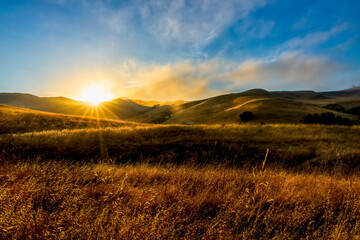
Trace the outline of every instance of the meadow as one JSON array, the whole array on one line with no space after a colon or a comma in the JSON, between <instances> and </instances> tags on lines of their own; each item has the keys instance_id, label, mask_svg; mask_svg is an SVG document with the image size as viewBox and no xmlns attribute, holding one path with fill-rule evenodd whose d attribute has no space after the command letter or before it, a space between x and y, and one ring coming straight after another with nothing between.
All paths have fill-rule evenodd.
<instances>
[{"instance_id":1,"label":"meadow","mask_svg":"<svg viewBox=\"0 0 360 240\"><path fill-rule=\"evenodd\" d=\"M158 125L131 123L35 112L12 108L2 111L0 143L0 239L239 239L356 239L360 237L360 180L359 176L360 150L360 126L330 126L295 124ZM22 121L11 121L11 119L26 119ZM25 123L28 118L32 119L30 124Z\"/></svg>"},{"instance_id":2,"label":"meadow","mask_svg":"<svg viewBox=\"0 0 360 240\"><path fill-rule=\"evenodd\" d=\"M267 163L288 169L307 170L317 168L332 171L348 172L356 171L359 166L360 152L360 127L329 126L313 125L286 125L282 124L268 125L252 125L247 125L159 125L105 128L95 128L64 130L52 130L2 135L0 141L2 158L22 161L24 159L41 161L66 159L75 162L145 163L210 165L215 164L238 167L251 167L255 164L261 162L267 148L270 149Z\"/></svg>"},{"instance_id":3,"label":"meadow","mask_svg":"<svg viewBox=\"0 0 360 240\"><path fill-rule=\"evenodd\" d=\"M259 168L252 171L219 167L203 167L150 165L76 164L50 161L41 163L2 164L0 171L1 177L1 199L0 238L5 239L184 239L332 239L354 239L360 235L359 216L360 179L357 175L347 176L318 173L288 173L282 170Z\"/></svg>"}]
</instances>

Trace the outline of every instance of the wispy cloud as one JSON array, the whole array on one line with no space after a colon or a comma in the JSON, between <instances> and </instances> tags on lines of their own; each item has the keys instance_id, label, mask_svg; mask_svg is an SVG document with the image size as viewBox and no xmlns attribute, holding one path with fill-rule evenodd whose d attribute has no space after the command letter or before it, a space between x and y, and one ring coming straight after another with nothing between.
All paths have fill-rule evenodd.
<instances>
[{"instance_id":1,"label":"wispy cloud","mask_svg":"<svg viewBox=\"0 0 360 240\"><path fill-rule=\"evenodd\" d=\"M297 52L286 52L277 57L269 60L259 60L245 61L232 72L227 77L232 80L235 85L242 86L256 86L273 89L290 87L293 89L305 88L314 89L326 89L326 85L333 84L336 80L339 74L346 68L339 63L335 62L323 57L311 56L307 56Z\"/></svg>"},{"instance_id":2,"label":"wispy cloud","mask_svg":"<svg viewBox=\"0 0 360 240\"><path fill-rule=\"evenodd\" d=\"M123 86L121 90L124 95L133 98L164 100L187 99L196 99L234 91L239 91L251 88L282 89L298 89L302 88L311 89L326 89L330 85L334 86L340 74L344 72L345 67L339 63L335 62L323 57L302 55L300 52L286 52L272 59L265 59L249 60L239 63L217 58L209 60L186 60L171 64L162 65L158 64L149 65L134 61L130 61L119 66L116 70L116 77L114 77L117 86Z\"/></svg>"},{"instance_id":3,"label":"wispy cloud","mask_svg":"<svg viewBox=\"0 0 360 240\"><path fill-rule=\"evenodd\" d=\"M347 74L348 78L344 78L344 73L349 73L348 67L324 57L307 55L300 52L285 52L273 58L251 59L241 62L232 61L220 58L215 58L208 60L181 60L177 62L165 64L152 64L135 60L130 60L118 66L109 65L98 69L95 67L81 71L77 68L65 75L59 76L59 85L46 86L48 91L63 89L71 92L67 92L66 96L79 96L78 91L92 83L98 83L109 87L114 95L147 100L176 100L180 99L191 100L232 92L237 92L253 88L262 88L270 90L279 90L284 89L295 90L304 89L327 90L351 87L358 79L356 74ZM69 89L68 85L75 86Z\"/></svg>"},{"instance_id":4,"label":"wispy cloud","mask_svg":"<svg viewBox=\"0 0 360 240\"><path fill-rule=\"evenodd\" d=\"M282 44L280 48L281 50L288 49L295 49L309 47L321 44L327 41L331 38L336 36L341 33L345 31L350 28L349 24L345 23L343 24L337 25L326 31L321 31L313 33L310 33L303 37L296 37L289 40L283 44Z\"/></svg>"},{"instance_id":5,"label":"wispy cloud","mask_svg":"<svg viewBox=\"0 0 360 240\"><path fill-rule=\"evenodd\" d=\"M196 1L188 0L153 0L155 1L139 0L135 1L130 4L122 3L117 6L112 5L112 2L101 0L97 1L87 1L87 5L96 16L106 27L115 32L127 34L132 31L142 31L149 34L162 44L196 45L196 47L202 47L211 42L233 23L239 20L245 20L249 14L258 8L265 6L269 0L201 0ZM259 30L260 37L264 35L270 26L265 26ZM57 0L61 2L66 0Z\"/></svg>"},{"instance_id":6,"label":"wispy cloud","mask_svg":"<svg viewBox=\"0 0 360 240\"><path fill-rule=\"evenodd\" d=\"M143 21L143 25L155 36L161 40L170 41L174 40L180 43L196 43L201 45L205 45L210 42L215 38L226 28L232 23L237 20L246 18L249 14L257 8L265 5L267 0L255 0L251 1L243 0L230 0L226 1L220 0L188 1L183 0L177 1L171 1L159 0L157 1L147 1L141 8L141 16Z\"/></svg>"},{"instance_id":7,"label":"wispy cloud","mask_svg":"<svg viewBox=\"0 0 360 240\"><path fill-rule=\"evenodd\" d=\"M264 38L271 32L275 25L275 21L269 20L262 20L248 19L243 21L243 25L241 27L241 31L246 37L251 38L262 39Z\"/></svg>"},{"instance_id":8,"label":"wispy cloud","mask_svg":"<svg viewBox=\"0 0 360 240\"><path fill-rule=\"evenodd\" d=\"M150 99L163 100L194 99L204 97L217 93L217 90L210 90L209 86L210 82L209 81L211 72L205 72L203 71L206 66L197 65L190 61L182 61L174 64L158 65L144 65L137 62L131 61L121 65L117 70L117 79L127 79L121 85L127 86L123 90L124 94L129 97L133 98Z\"/></svg>"},{"instance_id":9,"label":"wispy cloud","mask_svg":"<svg viewBox=\"0 0 360 240\"><path fill-rule=\"evenodd\" d=\"M102 4L98 6L92 10L92 11L101 23L103 24L112 32L125 35L133 32L132 28L134 28L133 22L134 14L133 10L130 8L125 8L115 9L107 8Z\"/></svg>"}]
</instances>

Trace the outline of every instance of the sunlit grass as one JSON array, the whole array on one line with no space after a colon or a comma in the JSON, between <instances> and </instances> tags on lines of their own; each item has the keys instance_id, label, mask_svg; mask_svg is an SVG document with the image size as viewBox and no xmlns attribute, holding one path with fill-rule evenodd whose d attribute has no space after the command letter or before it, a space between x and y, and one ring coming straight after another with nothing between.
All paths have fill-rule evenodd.
<instances>
[{"instance_id":1,"label":"sunlit grass","mask_svg":"<svg viewBox=\"0 0 360 240\"><path fill-rule=\"evenodd\" d=\"M0 239L222 239L359 239L360 183L359 173L360 157L360 127L279 124L180 125L148 125L117 121L53 114L2 107L0 115L5 121L0 121ZM89 108L90 114L99 114L98 110Z\"/></svg>"},{"instance_id":2,"label":"sunlit grass","mask_svg":"<svg viewBox=\"0 0 360 240\"><path fill-rule=\"evenodd\" d=\"M96 128L113 127L128 126L141 125L136 123L114 120L101 119L98 117L86 117L87 114L92 114L93 116L100 115L95 113L101 110L95 110L95 108L90 106L85 111L83 116L74 116L62 114L56 114L18 108L3 106L0 105L0 134L30 132L52 130L75 129Z\"/></svg>"},{"instance_id":3,"label":"sunlit grass","mask_svg":"<svg viewBox=\"0 0 360 240\"><path fill-rule=\"evenodd\" d=\"M119 166L108 164L81 164L57 163L52 161L44 163L5 164L0 167L1 188L0 209L2 213L0 220L0 238L5 239L9 238L52 239L131 239L176 239L181 238L230 239L234 238L247 239L269 238L286 239L310 238L333 239L346 239L359 237L360 231L359 225L360 207L360 179L356 175L348 176L313 173L295 174L273 169L260 173L260 168L252 171L219 167L210 167L194 168L190 166L130 165Z\"/></svg>"},{"instance_id":4,"label":"sunlit grass","mask_svg":"<svg viewBox=\"0 0 360 240\"><path fill-rule=\"evenodd\" d=\"M177 163L192 162L198 164L212 164L225 163L238 166L250 165L259 161L258 156L266 152L266 148L270 148L269 164L301 169L319 167L332 169L336 168L340 171L353 171L359 166L360 152L359 146L360 142L360 127L356 126L351 127L304 125L280 125L234 125L218 126L201 125L193 126L175 125L139 126L79 129L69 130L54 130L7 135L0 138L0 147L3 157L17 158L21 159L31 157L37 159L70 159L78 161L90 161L141 162L147 162Z\"/></svg>"}]
</instances>

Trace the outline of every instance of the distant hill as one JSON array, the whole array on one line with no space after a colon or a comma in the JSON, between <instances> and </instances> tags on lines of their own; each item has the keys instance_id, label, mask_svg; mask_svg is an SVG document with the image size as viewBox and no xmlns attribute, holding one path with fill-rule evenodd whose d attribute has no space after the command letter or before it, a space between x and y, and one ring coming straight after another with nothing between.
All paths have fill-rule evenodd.
<instances>
[{"instance_id":1,"label":"distant hill","mask_svg":"<svg viewBox=\"0 0 360 240\"><path fill-rule=\"evenodd\" d=\"M125 119L138 115L136 114L144 113L151 108L137 104L130 100L121 98L113 100L109 102L105 102L96 107L92 106L85 102L76 101L68 98L60 97L40 97L29 94L15 93L0 93L0 104L6 104L6 105L43 111L55 113L59 113L83 116L116 119Z\"/></svg>"},{"instance_id":2,"label":"distant hill","mask_svg":"<svg viewBox=\"0 0 360 240\"><path fill-rule=\"evenodd\" d=\"M216 124L237 123L241 122L239 116L243 111L251 111L255 118L250 122L260 123L297 123L306 115L315 113L332 112L338 115L352 119L358 119L358 108L360 105L360 88L347 89L347 90L327 92L303 91L274 91L270 92L263 89L254 89L238 93L231 93L200 100L186 102L182 100L169 102L165 102L134 100L124 98L120 98L107 102L105 102L96 107L92 106L87 103L77 101L61 97L38 97L30 94L12 93L0 93L0 104L2 104L50 112L113 119L127 120L144 123L169 124Z\"/></svg>"},{"instance_id":3,"label":"distant hill","mask_svg":"<svg viewBox=\"0 0 360 240\"><path fill-rule=\"evenodd\" d=\"M279 97L294 100L317 100L330 99L331 97L325 95L327 94L320 93L313 91L275 91L271 93L274 94L272 95Z\"/></svg>"},{"instance_id":4,"label":"distant hill","mask_svg":"<svg viewBox=\"0 0 360 240\"><path fill-rule=\"evenodd\" d=\"M135 116L132 120L141 122L162 123L169 124L169 123L192 124L209 124L240 123L239 115L245 111L252 111L255 119L251 122L264 123L298 123L305 116L309 114L327 112L331 111L339 115L353 119L357 117L351 115L318 106L315 102L321 99L327 99L329 98L313 91L285 92L271 92L261 89L254 89L245 92L228 94L214 97L202 100L189 102L178 106L166 106L154 108L143 114ZM305 103L301 101L302 99L311 100L316 101L311 103Z\"/></svg>"},{"instance_id":5,"label":"distant hill","mask_svg":"<svg viewBox=\"0 0 360 240\"><path fill-rule=\"evenodd\" d=\"M311 90L299 91L276 91L270 92L274 95L278 97L290 99L295 100L327 100L343 98L359 98L360 96L360 87L354 87L349 89L336 91L320 92L316 92Z\"/></svg>"},{"instance_id":6,"label":"distant hill","mask_svg":"<svg viewBox=\"0 0 360 240\"><path fill-rule=\"evenodd\" d=\"M322 94L327 95L325 96L336 98L343 97L347 98L354 97L359 97L360 95L360 86L356 87L354 87L349 89L337 91L322 92Z\"/></svg>"},{"instance_id":7,"label":"distant hill","mask_svg":"<svg viewBox=\"0 0 360 240\"><path fill-rule=\"evenodd\" d=\"M140 105L151 107L155 106L156 105L162 106L167 105L180 105L185 103L189 101L182 100L168 101L163 102L159 101L148 101L137 99L132 99L130 100Z\"/></svg>"},{"instance_id":8,"label":"distant hill","mask_svg":"<svg viewBox=\"0 0 360 240\"><path fill-rule=\"evenodd\" d=\"M104 116L107 118L123 119L127 119L146 112L151 109L151 107L143 106L132 101L133 100L120 98L108 102L104 102L99 105L95 107L95 111L97 108L100 115L100 116Z\"/></svg>"},{"instance_id":9,"label":"distant hill","mask_svg":"<svg viewBox=\"0 0 360 240\"><path fill-rule=\"evenodd\" d=\"M271 92L276 96L282 98L293 100L299 102L315 105L324 108L344 112L351 111L352 108L360 107L360 87L354 87L349 89L337 91L322 92L306 91L279 91Z\"/></svg>"}]
</instances>

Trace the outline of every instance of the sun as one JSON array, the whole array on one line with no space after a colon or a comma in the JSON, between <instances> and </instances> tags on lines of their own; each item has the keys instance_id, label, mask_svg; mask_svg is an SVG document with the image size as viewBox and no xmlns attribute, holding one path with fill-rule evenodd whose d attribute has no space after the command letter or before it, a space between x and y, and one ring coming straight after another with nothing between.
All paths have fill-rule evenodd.
<instances>
[{"instance_id":1,"label":"sun","mask_svg":"<svg viewBox=\"0 0 360 240\"><path fill-rule=\"evenodd\" d=\"M112 101L110 100L114 99L114 95L109 91L106 89L104 85L96 84L94 84L83 89L83 91L81 97L79 97L79 100L87 102L94 106L98 105L103 102L108 101Z\"/></svg>"}]
</instances>

